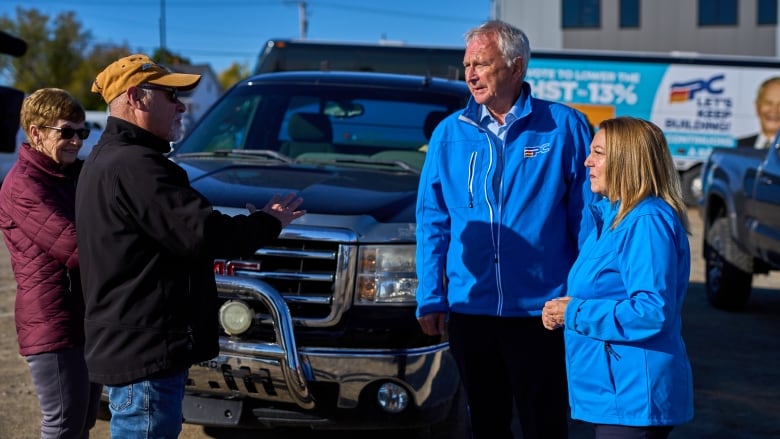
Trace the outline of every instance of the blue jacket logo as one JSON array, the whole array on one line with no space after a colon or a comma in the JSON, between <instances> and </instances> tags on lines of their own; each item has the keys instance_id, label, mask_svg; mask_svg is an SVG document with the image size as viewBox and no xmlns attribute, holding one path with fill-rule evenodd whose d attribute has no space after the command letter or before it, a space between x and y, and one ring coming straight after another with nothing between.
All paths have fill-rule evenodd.
<instances>
[{"instance_id":1,"label":"blue jacket logo","mask_svg":"<svg viewBox=\"0 0 780 439\"><path fill-rule=\"evenodd\" d=\"M524 147L524 154L523 154L525 158L532 158L538 156L536 155L543 154L549 152L550 148L550 143L546 143L539 146L530 146Z\"/></svg>"}]
</instances>

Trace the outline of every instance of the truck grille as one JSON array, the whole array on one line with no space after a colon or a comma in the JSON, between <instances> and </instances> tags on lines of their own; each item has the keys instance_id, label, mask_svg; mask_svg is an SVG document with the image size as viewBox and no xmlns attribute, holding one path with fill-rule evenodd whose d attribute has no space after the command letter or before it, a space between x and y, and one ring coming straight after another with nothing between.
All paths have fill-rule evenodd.
<instances>
[{"instance_id":1,"label":"truck grille","mask_svg":"<svg viewBox=\"0 0 780 439\"><path fill-rule=\"evenodd\" d=\"M229 275L259 279L267 283L279 292L285 300L297 325L312 327L330 326L339 320L345 309L350 306L353 287L353 277L347 274L354 271L356 245L348 245L354 242L354 234L339 232L310 231L290 226L278 238L268 245L258 250L252 257L238 260L218 261L224 265L225 274ZM259 304L251 304L257 313L264 313Z\"/></svg>"}]
</instances>

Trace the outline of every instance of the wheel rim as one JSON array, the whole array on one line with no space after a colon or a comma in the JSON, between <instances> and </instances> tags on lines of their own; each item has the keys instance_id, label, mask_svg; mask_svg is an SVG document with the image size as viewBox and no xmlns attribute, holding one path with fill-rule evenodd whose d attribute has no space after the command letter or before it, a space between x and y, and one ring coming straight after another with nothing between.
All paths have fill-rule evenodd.
<instances>
[{"instance_id":1,"label":"wheel rim","mask_svg":"<svg viewBox=\"0 0 780 439\"><path fill-rule=\"evenodd\" d=\"M702 186L702 181L701 177L697 177L692 180L691 185L691 192L697 199L701 199L702 195L703 195Z\"/></svg>"}]
</instances>

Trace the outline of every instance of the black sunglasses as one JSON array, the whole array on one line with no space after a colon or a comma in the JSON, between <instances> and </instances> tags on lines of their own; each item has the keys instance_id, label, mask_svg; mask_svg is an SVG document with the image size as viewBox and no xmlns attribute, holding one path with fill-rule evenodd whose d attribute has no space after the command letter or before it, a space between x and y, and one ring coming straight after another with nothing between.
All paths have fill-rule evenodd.
<instances>
[{"instance_id":1,"label":"black sunglasses","mask_svg":"<svg viewBox=\"0 0 780 439\"><path fill-rule=\"evenodd\" d=\"M75 129L69 126L62 127L46 126L45 125L40 128L47 128L56 130L60 131L61 139L66 140L73 138L74 135L78 135L79 139L83 140L87 139L90 134L90 129L86 128Z\"/></svg>"},{"instance_id":2,"label":"black sunglasses","mask_svg":"<svg viewBox=\"0 0 780 439\"><path fill-rule=\"evenodd\" d=\"M153 90L158 90L167 92L169 99L174 103L179 103L177 92L178 92L176 88L163 87L149 84L144 84L139 86L139 88Z\"/></svg>"}]
</instances>

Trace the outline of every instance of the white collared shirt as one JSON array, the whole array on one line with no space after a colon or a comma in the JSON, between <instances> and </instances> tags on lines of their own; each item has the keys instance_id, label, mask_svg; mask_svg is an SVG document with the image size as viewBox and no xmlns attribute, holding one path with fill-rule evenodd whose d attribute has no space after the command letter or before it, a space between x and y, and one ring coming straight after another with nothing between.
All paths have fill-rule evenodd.
<instances>
[{"instance_id":1,"label":"white collared shirt","mask_svg":"<svg viewBox=\"0 0 780 439\"><path fill-rule=\"evenodd\" d=\"M754 145L754 148L759 149L766 149L770 147L771 145L772 139L767 137L762 133L759 133L756 139L756 141Z\"/></svg>"}]
</instances>

